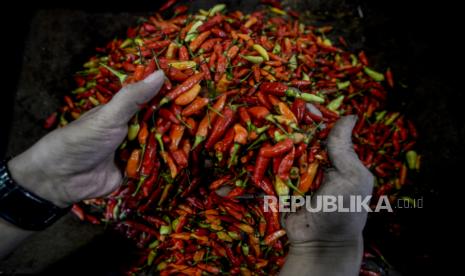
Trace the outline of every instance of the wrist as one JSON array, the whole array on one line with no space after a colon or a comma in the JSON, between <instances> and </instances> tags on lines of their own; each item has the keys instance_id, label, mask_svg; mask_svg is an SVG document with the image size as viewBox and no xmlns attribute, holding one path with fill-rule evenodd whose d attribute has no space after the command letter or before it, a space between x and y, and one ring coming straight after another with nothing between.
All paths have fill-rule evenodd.
<instances>
[{"instance_id":1,"label":"wrist","mask_svg":"<svg viewBox=\"0 0 465 276\"><path fill-rule=\"evenodd\" d=\"M337 241L317 241L297 243L292 243L284 266L280 273L281 276L294 275L324 275L335 276L358 275L361 263L363 252L363 239L361 237L353 240Z\"/></svg>"},{"instance_id":2,"label":"wrist","mask_svg":"<svg viewBox=\"0 0 465 276\"><path fill-rule=\"evenodd\" d=\"M7 164L8 169L14 181L20 186L39 197L49 201L59 207L64 209L73 203L67 200L66 199L66 195L53 183L57 180L44 169L45 164L37 159L37 156L31 156L26 152L10 160Z\"/></svg>"},{"instance_id":3,"label":"wrist","mask_svg":"<svg viewBox=\"0 0 465 276\"><path fill-rule=\"evenodd\" d=\"M329 241L321 240L317 241L297 242L292 242L290 247L290 251L297 255L327 257L344 257L347 255L352 255L358 251L362 251L363 247L363 237L362 236L352 239L348 240L334 241L335 240Z\"/></svg>"}]
</instances>

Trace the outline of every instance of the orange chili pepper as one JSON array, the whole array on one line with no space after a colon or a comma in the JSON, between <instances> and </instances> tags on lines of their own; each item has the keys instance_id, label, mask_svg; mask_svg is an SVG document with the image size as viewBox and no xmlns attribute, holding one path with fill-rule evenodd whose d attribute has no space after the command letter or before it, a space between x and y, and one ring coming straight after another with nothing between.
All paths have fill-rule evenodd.
<instances>
[{"instance_id":1,"label":"orange chili pepper","mask_svg":"<svg viewBox=\"0 0 465 276\"><path fill-rule=\"evenodd\" d=\"M138 178L138 170L141 158L142 153L141 149L134 149L131 153L130 157L127 163L126 170L126 175L130 178Z\"/></svg>"},{"instance_id":2,"label":"orange chili pepper","mask_svg":"<svg viewBox=\"0 0 465 276\"><path fill-rule=\"evenodd\" d=\"M142 146L145 146L149 133L148 127L147 123L146 123L142 121L140 124L141 125L141 129L139 130L138 137L139 144Z\"/></svg>"},{"instance_id":3,"label":"orange chili pepper","mask_svg":"<svg viewBox=\"0 0 465 276\"><path fill-rule=\"evenodd\" d=\"M241 125L239 124L235 124L234 127L234 131L235 133L234 138L234 142L244 145L247 143L247 139L248 133L246 129Z\"/></svg>"},{"instance_id":4,"label":"orange chili pepper","mask_svg":"<svg viewBox=\"0 0 465 276\"><path fill-rule=\"evenodd\" d=\"M209 103L209 99L207 98L198 98L196 99L186 107L184 108L181 114L184 116L190 116L201 110L203 108Z\"/></svg>"},{"instance_id":5,"label":"orange chili pepper","mask_svg":"<svg viewBox=\"0 0 465 276\"><path fill-rule=\"evenodd\" d=\"M314 161L309 165L307 169L301 177L300 181L298 185L298 190L302 193L306 194L305 193L309 191L312 186L313 182L314 179L317 173L319 163L318 161ZM294 190L294 195L298 194Z\"/></svg>"},{"instance_id":6,"label":"orange chili pepper","mask_svg":"<svg viewBox=\"0 0 465 276\"><path fill-rule=\"evenodd\" d=\"M189 47L192 52L196 52L197 50L206 39L210 36L211 32L209 31L205 31L197 36L194 40L192 40L189 46Z\"/></svg>"},{"instance_id":7,"label":"orange chili pepper","mask_svg":"<svg viewBox=\"0 0 465 276\"><path fill-rule=\"evenodd\" d=\"M193 101L197 96L199 93L201 89L201 87L198 83L191 88L191 89L187 91L183 94L176 98L175 103L175 104L183 106L183 105L187 105Z\"/></svg>"},{"instance_id":8,"label":"orange chili pepper","mask_svg":"<svg viewBox=\"0 0 465 276\"><path fill-rule=\"evenodd\" d=\"M170 150L174 150L178 149L179 144L183 136L185 130L185 126L183 125L176 125L176 124L171 127L170 134L169 136L171 141L170 146L169 145Z\"/></svg>"}]
</instances>

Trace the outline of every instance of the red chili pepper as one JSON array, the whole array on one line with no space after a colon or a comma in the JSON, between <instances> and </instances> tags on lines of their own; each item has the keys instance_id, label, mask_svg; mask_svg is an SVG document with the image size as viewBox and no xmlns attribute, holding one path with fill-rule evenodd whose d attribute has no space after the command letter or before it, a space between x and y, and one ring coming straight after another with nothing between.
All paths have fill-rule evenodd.
<instances>
[{"instance_id":1,"label":"red chili pepper","mask_svg":"<svg viewBox=\"0 0 465 276\"><path fill-rule=\"evenodd\" d=\"M184 168L188 167L188 161L187 156L184 152L183 150L179 149L171 152L171 154L173 158L176 163L180 168Z\"/></svg>"},{"instance_id":2,"label":"red chili pepper","mask_svg":"<svg viewBox=\"0 0 465 276\"><path fill-rule=\"evenodd\" d=\"M154 163L154 166L152 174L145 180L142 186L142 194L145 196L143 197L148 197L156 181L157 181L160 169L160 162L157 158L153 163Z\"/></svg>"},{"instance_id":3,"label":"red chili pepper","mask_svg":"<svg viewBox=\"0 0 465 276\"><path fill-rule=\"evenodd\" d=\"M360 51L362 52L359 52L358 56L360 61L364 66L368 66L369 64L366 56L364 51Z\"/></svg>"},{"instance_id":4,"label":"red chili pepper","mask_svg":"<svg viewBox=\"0 0 465 276\"><path fill-rule=\"evenodd\" d=\"M224 153L231 147L234 142L234 139L235 133L233 128L230 128L226 133L226 134L223 139L218 142L214 145L214 148L216 152L217 156L221 161L222 158Z\"/></svg>"},{"instance_id":5,"label":"red chili pepper","mask_svg":"<svg viewBox=\"0 0 465 276\"><path fill-rule=\"evenodd\" d=\"M57 112L54 112L45 119L43 126L46 129L50 129L55 126L57 122L58 114Z\"/></svg>"},{"instance_id":6,"label":"red chili pepper","mask_svg":"<svg viewBox=\"0 0 465 276\"><path fill-rule=\"evenodd\" d=\"M278 82L265 82L260 85L260 90L266 93L268 93L281 97L285 96L285 94L288 88L288 86L282 83Z\"/></svg>"},{"instance_id":7,"label":"red chili pepper","mask_svg":"<svg viewBox=\"0 0 465 276\"><path fill-rule=\"evenodd\" d=\"M175 15L178 15L183 14L188 11L188 6L184 5L179 5L175 7L173 12L174 12Z\"/></svg>"},{"instance_id":8,"label":"red chili pepper","mask_svg":"<svg viewBox=\"0 0 465 276\"><path fill-rule=\"evenodd\" d=\"M253 179L256 184L260 183L270 162L270 158L268 158L263 155L263 151L268 147L271 147L267 144L265 144L260 150L257 156L253 173Z\"/></svg>"},{"instance_id":9,"label":"red chili pepper","mask_svg":"<svg viewBox=\"0 0 465 276\"><path fill-rule=\"evenodd\" d=\"M72 209L71 211L82 221L83 221L85 217L85 213L83 209L77 204L73 204Z\"/></svg>"},{"instance_id":10,"label":"red chili pepper","mask_svg":"<svg viewBox=\"0 0 465 276\"><path fill-rule=\"evenodd\" d=\"M273 107L271 103L269 103L269 102L265 95L262 91L260 91L256 93L258 99L261 105L262 105L268 109L272 109Z\"/></svg>"},{"instance_id":11,"label":"red chili pepper","mask_svg":"<svg viewBox=\"0 0 465 276\"><path fill-rule=\"evenodd\" d=\"M255 118L261 120L259 119L264 119L266 116L270 114L270 112L266 107L260 106L256 106L248 109L248 113Z\"/></svg>"},{"instance_id":12,"label":"red chili pepper","mask_svg":"<svg viewBox=\"0 0 465 276\"><path fill-rule=\"evenodd\" d=\"M162 5L159 9L160 12L164 11L168 9L172 6L178 1L176 0L169 0L165 2L166 3Z\"/></svg>"},{"instance_id":13,"label":"red chili pepper","mask_svg":"<svg viewBox=\"0 0 465 276\"><path fill-rule=\"evenodd\" d=\"M207 98L200 98L198 97L186 107L183 110L181 114L186 117L190 116L198 112L208 105L209 101L209 99Z\"/></svg>"},{"instance_id":14,"label":"red chili pepper","mask_svg":"<svg viewBox=\"0 0 465 276\"><path fill-rule=\"evenodd\" d=\"M157 150L157 142L153 133L151 133L148 138L148 143L145 149L144 155L140 170L140 174L143 176L147 176L151 174L152 171L154 166L154 162L156 158Z\"/></svg>"},{"instance_id":15,"label":"red chili pepper","mask_svg":"<svg viewBox=\"0 0 465 276\"><path fill-rule=\"evenodd\" d=\"M293 103L292 104L291 109L297 119L298 123L301 123L304 117L304 116L306 109L306 104L304 100L300 99L295 99Z\"/></svg>"},{"instance_id":16,"label":"red chili pepper","mask_svg":"<svg viewBox=\"0 0 465 276\"><path fill-rule=\"evenodd\" d=\"M201 25L198 29L199 32L203 32L209 30L215 26L219 24L223 21L223 16L220 14L218 14L212 17L206 22Z\"/></svg>"},{"instance_id":17,"label":"red chili pepper","mask_svg":"<svg viewBox=\"0 0 465 276\"><path fill-rule=\"evenodd\" d=\"M280 156L273 158L272 169L273 167L273 173L276 175L278 175L279 165L280 167L281 162L284 157Z\"/></svg>"},{"instance_id":18,"label":"red chili pepper","mask_svg":"<svg viewBox=\"0 0 465 276\"><path fill-rule=\"evenodd\" d=\"M165 221L159 218L154 216L144 215L143 214L142 218L149 223L157 227L159 227L163 225L167 225L169 224Z\"/></svg>"},{"instance_id":19,"label":"red chili pepper","mask_svg":"<svg viewBox=\"0 0 465 276\"><path fill-rule=\"evenodd\" d=\"M220 117L216 120L214 125L212 129L212 132L208 138L205 144L205 148L208 149L212 148L214 145L221 137L232 123L234 118L234 114L233 110L228 107L226 107L223 112L222 117Z\"/></svg>"},{"instance_id":20,"label":"red chili pepper","mask_svg":"<svg viewBox=\"0 0 465 276\"><path fill-rule=\"evenodd\" d=\"M419 138L418 137L418 133L416 128L412 121L408 120L407 123L410 135L415 139Z\"/></svg>"},{"instance_id":21,"label":"red chili pepper","mask_svg":"<svg viewBox=\"0 0 465 276\"><path fill-rule=\"evenodd\" d=\"M394 82L392 73L390 68L388 68L385 74L386 80L389 86L392 88L394 87Z\"/></svg>"},{"instance_id":22,"label":"red chili pepper","mask_svg":"<svg viewBox=\"0 0 465 276\"><path fill-rule=\"evenodd\" d=\"M181 70L177 69L176 68L171 66L171 67L168 68L167 73L168 78L169 78L174 81L185 81L189 76L182 72Z\"/></svg>"},{"instance_id":23,"label":"red chili pepper","mask_svg":"<svg viewBox=\"0 0 465 276\"><path fill-rule=\"evenodd\" d=\"M178 56L179 60L184 61L186 61L190 59L190 57L187 47L183 45L183 46L180 47L178 52Z\"/></svg>"},{"instance_id":24,"label":"red chili pepper","mask_svg":"<svg viewBox=\"0 0 465 276\"><path fill-rule=\"evenodd\" d=\"M175 89L170 92L160 101L160 105L163 105L168 102L175 99L180 95L191 89L193 86L200 82L203 78L203 73L197 73L189 78L181 84L176 87Z\"/></svg>"},{"instance_id":25,"label":"red chili pepper","mask_svg":"<svg viewBox=\"0 0 465 276\"><path fill-rule=\"evenodd\" d=\"M211 32L216 36L220 38L224 38L228 36L227 35L226 32L216 27L215 27L211 29Z\"/></svg>"},{"instance_id":26,"label":"red chili pepper","mask_svg":"<svg viewBox=\"0 0 465 276\"><path fill-rule=\"evenodd\" d=\"M211 32L209 31L203 31L193 40L192 40L189 46L189 47L192 52L196 52L197 50L208 37L210 36Z\"/></svg>"},{"instance_id":27,"label":"red chili pepper","mask_svg":"<svg viewBox=\"0 0 465 276\"><path fill-rule=\"evenodd\" d=\"M178 118L169 110L165 108L160 108L158 112L158 115L164 119L169 121L173 123L174 124L180 124L180 122Z\"/></svg>"},{"instance_id":28,"label":"red chili pepper","mask_svg":"<svg viewBox=\"0 0 465 276\"><path fill-rule=\"evenodd\" d=\"M289 138L279 142L275 145L270 147L262 148L260 151L260 153L263 157L270 158L276 157L288 152L292 149L293 145L293 141Z\"/></svg>"},{"instance_id":29,"label":"red chili pepper","mask_svg":"<svg viewBox=\"0 0 465 276\"><path fill-rule=\"evenodd\" d=\"M282 179L284 180L288 180L289 178L289 173L293 164L295 155L295 148L292 148L292 149L282 160L279 166L278 172L278 176Z\"/></svg>"},{"instance_id":30,"label":"red chili pepper","mask_svg":"<svg viewBox=\"0 0 465 276\"><path fill-rule=\"evenodd\" d=\"M269 246L273 245L277 240L285 235L286 235L286 231L283 229L282 229L268 235L264 240L264 243Z\"/></svg>"},{"instance_id":31,"label":"red chili pepper","mask_svg":"<svg viewBox=\"0 0 465 276\"><path fill-rule=\"evenodd\" d=\"M238 255L234 253L230 247L229 246L225 246L224 248L229 259L234 266L240 266L241 262L241 259L237 257Z\"/></svg>"}]
</instances>

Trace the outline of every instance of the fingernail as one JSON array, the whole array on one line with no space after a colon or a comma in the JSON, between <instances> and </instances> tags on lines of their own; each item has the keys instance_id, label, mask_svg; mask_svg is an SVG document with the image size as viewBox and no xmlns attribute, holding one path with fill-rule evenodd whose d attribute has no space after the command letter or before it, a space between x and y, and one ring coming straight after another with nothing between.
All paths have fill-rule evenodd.
<instances>
[{"instance_id":1,"label":"fingernail","mask_svg":"<svg viewBox=\"0 0 465 276\"><path fill-rule=\"evenodd\" d=\"M158 82L164 78L164 74L163 70L158 70L148 76L143 80L143 82L149 84L154 82Z\"/></svg>"}]
</instances>

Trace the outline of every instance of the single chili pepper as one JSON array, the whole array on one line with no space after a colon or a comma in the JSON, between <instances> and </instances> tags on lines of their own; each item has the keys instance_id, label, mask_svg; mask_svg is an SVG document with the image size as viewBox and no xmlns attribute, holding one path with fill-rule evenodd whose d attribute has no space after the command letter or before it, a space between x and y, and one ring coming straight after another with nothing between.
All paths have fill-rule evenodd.
<instances>
[{"instance_id":1,"label":"single chili pepper","mask_svg":"<svg viewBox=\"0 0 465 276\"><path fill-rule=\"evenodd\" d=\"M146 179L142 185L142 194L145 196L143 197L148 197L154 185L158 178L160 167L160 163L158 160L158 159L153 162L154 164L154 166L152 174Z\"/></svg>"},{"instance_id":2,"label":"single chili pepper","mask_svg":"<svg viewBox=\"0 0 465 276\"><path fill-rule=\"evenodd\" d=\"M149 223L157 227L159 227L163 225L167 226L168 224L167 222L162 219L155 216L143 215L142 218Z\"/></svg>"},{"instance_id":3,"label":"single chili pepper","mask_svg":"<svg viewBox=\"0 0 465 276\"><path fill-rule=\"evenodd\" d=\"M292 148L292 149L282 160L279 166L278 172L278 176L282 179L284 180L288 180L289 178L289 173L293 164L295 156L295 148Z\"/></svg>"},{"instance_id":4,"label":"single chili pepper","mask_svg":"<svg viewBox=\"0 0 465 276\"><path fill-rule=\"evenodd\" d=\"M168 9L172 6L178 1L176 0L169 0L165 2L166 3L162 5L159 9L160 12L162 12Z\"/></svg>"},{"instance_id":5,"label":"single chili pepper","mask_svg":"<svg viewBox=\"0 0 465 276\"><path fill-rule=\"evenodd\" d=\"M360 61L364 66L368 66L369 64L366 56L364 51L360 51L362 52L359 52L358 56L360 60Z\"/></svg>"},{"instance_id":6,"label":"single chili pepper","mask_svg":"<svg viewBox=\"0 0 465 276\"><path fill-rule=\"evenodd\" d=\"M184 116L190 116L196 113L208 105L209 101L209 99L207 98L198 98L191 102L187 107L183 109L182 114Z\"/></svg>"},{"instance_id":7,"label":"single chili pepper","mask_svg":"<svg viewBox=\"0 0 465 276\"><path fill-rule=\"evenodd\" d=\"M293 103L292 104L291 109L294 114L296 118L298 123L302 122L306 109L306 104L304 100L300 99L295 99Z\"/></svg>"},{"instance_id":8,"label":"single chili pepper","mask_svg":"<svg viewBox=\"0 0 465 276\"><path fill-rule=\"evenodd\" d=\"M196 177L190 182L188 186L183 192L180 196L184 198L190 195L199 185L201 181L202 180L198 177Z\"/></svg>"},{"instance_id":9,"label":"single chili pepper","mask_svg":"<svg viewBox=\"0 0 465 276\"><path fill-rule=\"evenodd\" d=\"M263 155L263 151L270 147L270 146L265 144L260 150L257 156L253 173L253 178L254 182L258 184L262 180L270 161L270 158L268 158Z\"/></svg>"},{"instance_id":10,"label":"single chili pepper","mask_svg":"<svg viewBox=\"0 0 465 276\"><path fill-rule=\"evenodd\" d=\"M299 183L297 187L300 192L305 194L307 192L312 188L312 185L317 172L319 166L319 162L317 161L313 161L315 162L310 163L306 172L302 175Z\"/></svg>"},{"instance_id":11,"label":"single chili pepper","mask_svg":"<svg viewBox=\"0 0 465 276\"><path fill-rule=\"evenodd\" d=\"M197 50L208 37L210 36L211 32L209 31L203 31L193 40L191 42L189 46L189 47L192 52L196 52Z\"/></svg>"},{"instance_id":12,"label":"single chili pepper","mask_svg":"<svg viewBox=\"0 0 465 276\"><path fill-rule=\"evenodd\" d=\"M409 131L410 135L415 139L419 138L418 137L418 133L416 128L412 121L409 120L408 119L407 124Z\"/></svg>"},{"instance_id":13,"label":"single chili pepper","mask_svg":"<svg viewBox=\"0 0 465 276\"><path fill-rule=\"evenodd\" d=\"M288 86L282 83L278 82L265 82L260 85L260 90L266 92L264 93L269 93L275 95L279 97L282 97L286 95L286 91L288 90Z\"/></svg>"},{"instance_id":14,"label":"single chili pepper","mask_svg":"<svg viewBox=\"0 0 465 276\"><path fill-rule=\"evenodd\" d=\"M234 138L234 142L239 144L244 145L247 143L247 139L248 133L246 129L239 124L235 124L234 127L234 131L235 133Z\"/></svg>"},{"instance_id":15,"label":"single chili pepper","mask_svg":"<svg viewBox=\"0 0 465 276\"><path fill-rule=\"evenodd\" d=\"M137 120L137 115L132 121L128 128L128 134L127 136L129 141L131 141L137 138L140 129L140 125Z\"/></svg>"},{"instance_id":16,"label":"single chili pepper","mask_svg":"<svg viewBox=\"0 0 465 276\"><path fill-rule=\"evenodd\" d=\"M256 107L252 107L247 110L249 114L255 118L261 120L259 119L264 119L266 116L270 114L270 112L266 107L260 106L254 106Z\"/></svg>"},{"instance_id":17,"label":"single chili pepper","mask_svg":"<svg viewBox=\"0 0 465 276\"><path fill-rule=\"evenodd\" d=\"M277 240L285 235L286 235L286 231L283 229L281 229L265 237L264 242L266 245L270 246L274 244Z\"/></svg>"},{"instance_id":18,"label":"single chili pepper","mask_svg":"<svg viewBox=\"0 0 465 276\"><path fill-rule=\"evenodd\" d=\"M85 217L85 213L83 209L77 204L73 204L71 211L82 221L83 221Z\"/></svg>"},{"instance_id":19,"label":"single chili pepper","mask_svg":"<svg viewBox=\"0 0 465 276\"><path fill-rule=\"evenodd\" d=\"M286 139L283 141L279 142L273 146L262 148L260 151L263 157L270 158L276 157L288 152L292 149L293 145L293 143L291 139Z\"/></svg>"},{"instance_id":20,"label":"single chili pepper","mask_svg":"<svg viewBox=\"0 0 465 276\"><path fill-rule=\"evenodd\" d=\"M385 75L386 79L387 82L390 87L393 88L394 86L394 82L392 73L390 68L389 67L386 71Z\"/></svg>"},{"instance_id":21,"label":"single chili pepper","mask_svg":"<svg viewBox=\"0 0 465 276\"><path fill-rule=\"evenodd\" d=\"M55 126L57 122L58 114L57 112L53 112L52 114L47 117L44 121L43 127L46 129L50 129Z\"/></svg>"},{"instance_id":22,"label":"single chili pepper","mask_svg":"<svg viewBox=\"0 0 465 276\"><path fill-rule=\"evenodd\" d=\"M138 170L140 162L141 156L142 151L139 149L134 149L131 153L131 155L128 161L126 168L126 175L130 178L137 178L138 176Z\"/></svg>"},{"instance_id":23,"label":"single chili pepper","mask_svg":"<svg viewBox=\"0 0 465 276\"><path fill-rule=\"evenodd\" d=\"M180 47L178 51L178 59L182 61L187 61L191 58L190 57L187 47L183 45L183 46Z\"/></svg>"},{"instance_id":24,"label":"single chili pepper","mask_svg":"<svg viewBox=\"0 0 465 276\"><path fill-rule=\"evenodd\" d=\"M155 137L156 136L152 133L151 132L148 138L148 143L145 149L143 159L141 164L140 173L142 176L146 176L150 175L153 169L154 161L156 157L157 149L157 143Z\"/></svg>"},{"instance_id":25,"label":"single chili pepper","mask_svg":"<svg viewBox=\"0 0 465 276\"><path fill-rule=\"evenodd\" d=\"M188 10L188 6L184 5L179 5L175 7L173 11L175 15L178 15L186 13Z\"/></svg>"},{"instance_id":26,"label":"single chili pepper","mask_svg":"<svg viewBox=\"0 0 465 276\"><path fill-rule=\"evenodd\" d=\"M173 123L174 124L180 124L180 122L178 118L172 112L166 108L160 108L158 112L158 115L164 119L169 121Z\"/></svg>"},{"instance_id":27,"label":"single chili pepper","mask_svg":"<svg viewBox=\"0 0 465 276\"><path fill-rule=\"evenodd\" d=\"M268 100L266 96L262 91L258 91L256 94L259 101L261 105L262 105L268 109L272 109L273 107L271 103Z\"/></svg>"},{"instance_id":28,"label":"single chili pepper","mask_svg":"<svg viewBox=\"0 0 465 276\"><path fill-rule=\"evenodd\" d=\"M226 130L233 121L234 117L234 113L233 110L228 107L227 106L224 110L222 117L219 117L215 122L215 124L210 135L207 140L205 146L206 149L210 149L220 138L225 132Z\"/></svg>"},{"instance_id":29,"label":"single chili pepper","mask_svg":"<svg viewBox=\"0 0 465 276\"><path fill-rule=\"evenodd\" d=\"M238 110L239 116L242 122L246 124L248 132L249 131L250 131L252 127L252 124L251 119L248 113L246 108L244 107L239 107Z\"/></svg>"},{"instance_id":30,"label":"single chili pepper","mask_svg":"<svg viewBox=\"0 0 465 276\"><path fill-rule=\"evenodd\" d=\"M226 32L216 27L215 27L211 29L211 32L216 36L220 38L224 38L228 36L227 35Z\"/></svg>"}]
</instances>

